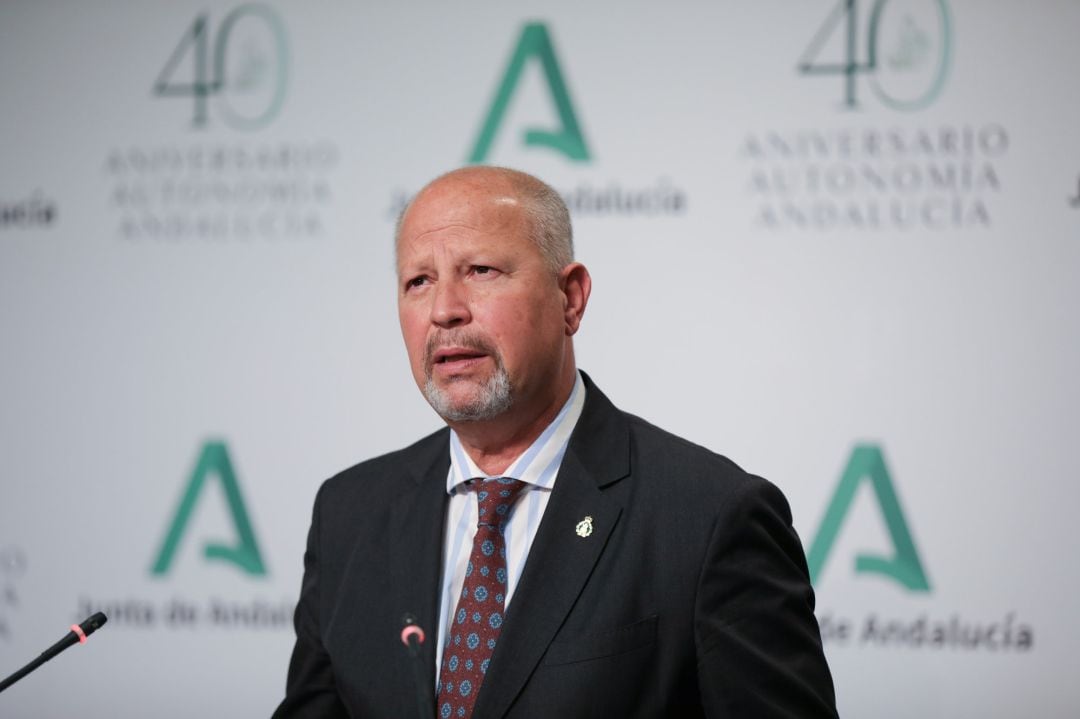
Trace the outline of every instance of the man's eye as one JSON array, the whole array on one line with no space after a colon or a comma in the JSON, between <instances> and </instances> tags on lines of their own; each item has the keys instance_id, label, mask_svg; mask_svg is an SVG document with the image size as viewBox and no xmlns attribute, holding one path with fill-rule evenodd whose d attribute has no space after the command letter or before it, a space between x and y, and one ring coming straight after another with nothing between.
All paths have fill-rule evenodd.
<instances>
[{"instance_id":1,"label":"man's eye","mask_svg":"<svg viewBox=\"0 0 1080 719\"><path fill-rule=\"evenodd\" d=\"M424 276L419 277L413 278L407 281L405 286L407 290L408 289L419 287L427 283L428 278Z\"/></svg>"},{"instance_id":2,"label":"man's eye","mask_svg":"<svg viewBox=\"0 0 1080 719\"><path fill-rule=\"evenodd\" d=\"M474 274L483 275L493 274L495 271L495 269L489 266L475 266L473 269Z\"/></svg>"}]
</instances>

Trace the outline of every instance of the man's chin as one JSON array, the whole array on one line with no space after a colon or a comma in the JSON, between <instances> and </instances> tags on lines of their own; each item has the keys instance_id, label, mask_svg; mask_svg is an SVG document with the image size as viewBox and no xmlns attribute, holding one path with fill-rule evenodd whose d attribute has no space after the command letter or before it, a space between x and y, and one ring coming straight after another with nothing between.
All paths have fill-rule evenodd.
<instances>
[{"instance_id":1,"label":"man's chin","mask_svg":"<svg viewBox=\"0 0 1080 719\"><path fill-rule=\"evenodd\" d=\"M446 404L456 406L466 406L481 401L485 388L490 382L490 378L486 377L482 378L466 375L453 375L453 376L433 378L429 379L425 388L425 393L434 391Z\"/></svg>"},{"instance_id":2,"label":"man's chin","mask_svg":"<svg viewBox=\"0 0 1080 719\"><path fill-rule=\"evenodd\" d=\"M496 418L508 410L512 403L508 384L503 377L490 377L484 382L463 378L448 382L437 382L430 378L424 386L424 395L434 410L447 422L484 421Z\"/></svg>"},{"instance_id":3,"label":"man's chin","mask_svg":"<svg viewBox=\"0 0 1080 719\"><path fill-rule=\"evenodd\" d=\"M442 391L436 396L438 408L446 412L457 414L475 411L484 404L481 398L475 393L449 392Z\"/></svg>"},{"instance_id":4,"label":"man's chin","mask_svg":"<svg viewBox=\"0 0 1080 719\"><path fill-rule=\"evenodd\" d=\"M432 407L445 421L452 422L482 421L495 418L499 413L478 398L449 398L444 393L433 398L428 396L429 403Z\"/></svg>"}]
</instances>

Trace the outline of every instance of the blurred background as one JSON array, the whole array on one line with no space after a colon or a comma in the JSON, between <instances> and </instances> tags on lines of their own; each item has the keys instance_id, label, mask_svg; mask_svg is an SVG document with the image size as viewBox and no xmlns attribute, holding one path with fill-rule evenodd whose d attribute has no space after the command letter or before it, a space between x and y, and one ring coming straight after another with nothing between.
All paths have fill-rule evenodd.
<instances>
[{"instance_id":1,"label":"blurred background","mask_svg":"<svg viewBox=\"0 0 1080 719\"><path fill-rule=\"evenodd\" d=\"M1080 101L1070 78L1080 59L1080 4L1071 1L827 0L736 2L307 2L6 0L0 8L0 676L17 670L93 610L110 615L106 629L0 695L2 717L266 717L282 696L311 504L320 481L357 461L403 446L440 425L413 385L397 326L391 233L400 206L431 177L472 161L534 172L565 194L574 216L578 257L592 270L595 291L577 342L579 363L620 407L717 451L778 484L789 497L814 577L819 613L843 717L1075 717L1080 697L1070 666L1080 632L1074 613L1080 568L1071 551L1080 493L1075 461L1080 355Z\"/></svg>"}]
</instances>

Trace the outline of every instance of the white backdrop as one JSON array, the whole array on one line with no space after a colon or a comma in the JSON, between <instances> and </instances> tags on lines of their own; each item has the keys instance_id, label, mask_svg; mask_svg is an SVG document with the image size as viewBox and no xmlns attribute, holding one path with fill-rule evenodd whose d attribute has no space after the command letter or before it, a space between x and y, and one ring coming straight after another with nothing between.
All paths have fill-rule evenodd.
<instances>
[{"instance_id":1,"label":"white backdrop","mask_svg":"<svg viewBox=\"0 0 1080 719\"><path fill-rule=\"evenodd\" d=\"M788 494L805 547L834 530L814 579L843 717L1071 717L1080 705L1072 664L1080 631L1071 607L1080 587L1071 529L1080 495L1072 453L1080 403L1080 301L1079 100L1069 79L1080 58L1080 3L883 0L733 3L411 3L53 2L9 1L0 6L0 675L14 671L94 609L110 613L107 629L0 696L2 717L267 716L282 694L310 506L320 480L355 462L409 443L438 424L412 384L396 324L390 234L400 202L433 176L470 160L517 47L525 61L482 159L534 172L565 192L574 209L578 255L592 270L595 291L578 340L579 361L616 403L770 478ZM857 556L895 556L905 534L926 582L911 588L888 573L858 570ZM852 476L853 500L832 524L823 521L857 447L883 459L884 473ZM243 519L249 521L256 573L204 552L207 545L237 548ZM190 513L179 510L205 446L225 448L196 492ZM579 139L578 157L526 137L530 129ZM168 562L160 552L179 513L179 533Z\"/></svg>"}]
</instances>

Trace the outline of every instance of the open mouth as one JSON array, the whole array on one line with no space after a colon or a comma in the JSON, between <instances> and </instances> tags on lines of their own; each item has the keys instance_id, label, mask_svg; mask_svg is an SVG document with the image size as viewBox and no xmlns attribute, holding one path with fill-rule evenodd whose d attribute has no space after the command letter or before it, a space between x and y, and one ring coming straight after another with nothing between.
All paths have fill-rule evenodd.
<instances>
[{"instance_id":1,"label":"open mouth","mask_svg":"<svg viewBox=\"0 0 1080 719\"><path fill-rule=\"evenodd\" d=\"M470 348L453 347L442 349L435 352L432 358L432 367L444 370L450 370L463 369L487 356L484 352Z\"/></svg>"},{"instance_id":2,"label":"open mouth","mask_svg":"<svg viewBox=\"0 0 1080 719\"><path fill-rule=\"evenodd\" d=\"M453 354L446 354L436 357L435 364L444 364L476 359L485 356L480 353L455 353Z\"/></svg>"}]
</instances>

